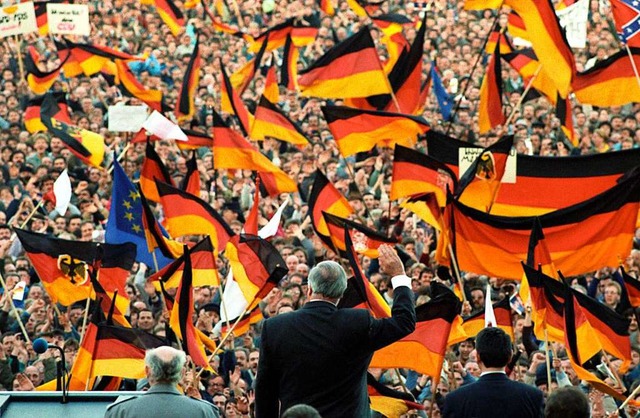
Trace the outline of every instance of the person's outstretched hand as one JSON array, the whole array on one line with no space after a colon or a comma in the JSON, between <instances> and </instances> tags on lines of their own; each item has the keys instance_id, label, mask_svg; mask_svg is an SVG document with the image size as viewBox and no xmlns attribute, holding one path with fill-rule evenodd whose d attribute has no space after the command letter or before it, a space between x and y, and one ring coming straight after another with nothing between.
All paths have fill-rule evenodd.
<instances>
[{"instance_id":1,"label":"person's outstretched hand","mask_svg":"<svg viewBox=\"0 0 640 418\"><path fill-rule=\"evenodd\" d=\"M386 274L392 277L405 274L404 266L400 258L397 254L395 250L389 245L383 244L378 248L379 254L379 262L381 271Z\"/></svg>"}]
</instances>

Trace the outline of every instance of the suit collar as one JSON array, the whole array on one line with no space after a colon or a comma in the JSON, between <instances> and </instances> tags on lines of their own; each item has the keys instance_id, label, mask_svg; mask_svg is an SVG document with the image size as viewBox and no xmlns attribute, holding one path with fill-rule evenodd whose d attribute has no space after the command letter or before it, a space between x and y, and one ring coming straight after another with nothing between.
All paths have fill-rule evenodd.
<instances>
[{"instance_id":1,"label":"suit collar","mask_svg":"<svg viewBox=\"0 0 640 418\"><path fill-rule=\"evenodd\" d=\"M508 380L508 378L505 373L490 373L488 374L482 375L479 379L479 380L486 381L493 381Z\"/></svg>"},{"instance_id":2,"label":"suit collar","mask_svg":"<svg viewBox=\"0 0 640 418\"><path fill-rule=\"evenodd\" d=\"M330 302L322 300L313 300L315 301L310 301L305 304L302 309L308 309L321 310L334 311L338 309L337 306Z\"/></svg>"}]
</instances>

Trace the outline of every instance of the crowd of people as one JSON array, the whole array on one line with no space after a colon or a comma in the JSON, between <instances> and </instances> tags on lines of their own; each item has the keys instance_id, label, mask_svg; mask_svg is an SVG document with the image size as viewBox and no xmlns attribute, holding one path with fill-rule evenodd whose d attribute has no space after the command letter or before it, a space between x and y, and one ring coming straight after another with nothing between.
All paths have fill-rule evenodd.
<instances>
[{"instance_id":1,"label":"crowd of people","mask_svg":"<svg viewBox=\"0 0 640 418\"><path fill-rule=\"evenodd\" d=\"M41 70L50 70L60 65L53 38L31 34L20 39L4 38L0 87L0 271L4 280L0 310L0 384L4 390L28 391L56 377L55 353L35 354L16 320L11 301L18 282L26 283L25 298L14 303L31 341L40 335L63 347L68 366L80 348L85 303L55 309L11 229L21 227L69 240L102 241L110 206L112 180L109 170L86 166L57 138L45 133L30 134L25 128L23 109L32 94L21 77L20 62L15 50L33 46L41 53ZM404 261L417 305L429 300L431 281L450 282L438 276L433 256L437 231L389 199L393 151L381 148L342 159L319 108L327 101L305 97L281 87L279 105L301 128L311 143L301 148L269 138L256 146L299 184L301 193L261 198L258 223L263 226L284 200L290 198L279 234L271 240L286 262L287 275L260 305L265 319L297 310L305 304L308 271L322 260L340 260L337 255L323 244L311 227L306 200L317 168L348 198L359 219L397 239L407 257ZM196 115L183 126L209 133L213 123L213 109L220 113L220 65L233 74L254 56L244 39L216 31L201 3L185 11L187 22L184 32L174 37L153 6L127 0L90 1L91 36L77 40L108 46L146 58L130 67L145 87L162 91L165 102L173 107L197 37L202 59L200 83L195 94ZM442 119L435 96L429 96L422 115L434 129L476 144L487 145L487 136L478 135L479 93L486 56L482 47L495 21L506 26L506 13L463 11L463 2L440 0L428 2L385 1L381 10L405 15L414 21L427 12L423 78L427 77L432 60L436 64L445 87L456 103L452 121ZM572 144L562 131L552 105L544 98L518 104L526 86L516 71L504 63L503 72L506 115L514 111L513 126L494 128L489 137L513 132L517 153L559 157L617 151L640 146L640 109L636 103L614 108L597 108L571 101L577 145ZM338 1L334 17L322 14L317 0L228 0L222 20L253 36L288 18L316 14L321 25L315 42L301 49L298 68L305 68L338 42L355 33L370 20L356 15L345 0ZM244 334L229 340L212 362L216 374L204 374L195 395L218 406L226 418L251 415L254 398L253 388L258 368L261 324L257 323ZM529 311L522 316L512 312L515 335L514 345L521 353L510 377L549 392L558 387L576 386L588 393L593 417L604 417L618 408L610 396L584 386L570 366L566 348L554 342L550 382L546 368L546 352L535 335ZM99 75L58 79L51 89L65 92L73 124L103 135L107 149L120 154L131 137L107 130L107 108L121 102L138 105ZM475 381L480 375L473 338L448 348L445 370L434 389L430 377L409 371L372 370L385 385L409 391L437 417L448 392ZM196 152L202 185L200 196L219 211L235 232L240 231L251 205L255 187L251 171L214 170L212 150L201 148ZM622 292L616 270L605 268L574 280L574 285L631 319L632 367L616 384L633 390L640 380L640 334L634 311L621 301ZM154 266L135 265L126 289L131 306L127 314L132 326L164 336L167 319L156 288L143 282ZM608 2L590 1L587 48L574 50L578 70L583 70L620 50ZM485 297L497 301L518 291L518 283L463 271L468 300L461 313L466 316L485 308ZM218 339L213 329L220 318L220 287L195 288L196 327ZM176 182L185 176L189 157L171 141L157 141L154 147ZM46 197L56 178L66 167L74 185L72 201L66 214L58 214ZM389 303L394 299L389 277L378 271L378 264L364 255L360 261L368 278ZM138 179L145 152L144 142L128 147L121 164L132 180ZM264 72L258 74L241 97L250 111L255 109L265 83ZM640 228L634 238L634 249L624 262L625 270L636 277L640 268ZM218 265L221 279L227 276L229 265L221 255ZM404 34L410 43L417 33L414 25L405 25ZM144 389L146 381L124 382L125 389ZM282 62L281 49L262 63ZM634 417L639 411L628 405L622 414ZM45 198L45 205L30 217L34 207ZM377 43L382 59L388 55L383 45ZM371 27L375 40L381 36L381 30ZM227 121L237 127L237 120L224 114ZM486 294L487 283L491 284L491 295Z\"/></svg>"}]
</instances>

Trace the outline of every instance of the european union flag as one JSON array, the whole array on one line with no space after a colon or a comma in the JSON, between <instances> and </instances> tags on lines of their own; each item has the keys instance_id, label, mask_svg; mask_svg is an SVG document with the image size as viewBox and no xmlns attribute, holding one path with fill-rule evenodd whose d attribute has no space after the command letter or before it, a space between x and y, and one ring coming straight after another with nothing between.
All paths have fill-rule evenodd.
<instances>
[{"instance_id":1,"label":"european union flag","mask_svg":"<svg viewBox=\"0 0 640 418\"><path fill-rule=\"evenodd\" d=\"M153 269L155 265L153 255L149 252L142 221L142 207L139 193L129 179L115 157L114 162L111 208L106 228L105 242L116 244L127 242L135 243L137 250L136 261L141 262ZM163 256L159 249L155 249L155 256L158 268L160 269L174 260Z\"/></svg>"},{"instance_id":2,"label":"european union flag","mask_svg":"<svg viewBox=\"0 0 640 418\"><path fill-rule=\"evenodd\" d=\"M447 121L450 119L453 106L454 102L451 96L447 92L437 71L436 67L435 62L432 62L431 69L431 78L435 96L436 96L440 109L442 115L444 120Z\"/></svg>"}]
</instances>

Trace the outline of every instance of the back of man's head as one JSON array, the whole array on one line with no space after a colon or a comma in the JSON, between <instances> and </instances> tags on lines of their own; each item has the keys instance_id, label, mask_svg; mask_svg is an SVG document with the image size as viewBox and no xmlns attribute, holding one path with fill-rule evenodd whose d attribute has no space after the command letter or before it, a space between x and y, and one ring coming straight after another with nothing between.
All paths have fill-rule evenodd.
<instances>
[{"instance_id":1,"label":"back of man's head","mask_svg":"<svg viewBox=\"0 0 640 418\"><path fill-rule=\"evenodd\" d=\"M510 338L501 328L494 327L485 328L479 332L476 338L476 349L478 357L485 367L490 368L496 368L505 367L511 358L512 352L512 344Z\"/></svg>"},{"instance_id":2,"label":"back of man's head","mask_svg":"<svg viewBox=\"0 0 640 418\"><path fill-rule=\"evenodd\" d=\"M184 352L168 346L161 346L147 351L145 357L145 361L147 377L151 385L159 383L177 384L181 380L183 368L186 362L186 356Z\"/></svg>"},{"instance_id":3,"label":"back of man's head","mask_svg":"<svg viewBox=\"0 0 640 418\"><path fill-rule=\"evenodd\" d=\"M553 391L546 401L545 412L544 414L545 418L588 418L590 415L590 408L587 396L579 389L575 387L563 387Z\"/></svg>"},{"instance_id":4,"label":"back of man's head","mask_svg":"<svg viewBox=\"0 0 640 418\"><path fill-rule=\"evenodd\" d=\"M333 261L323 261L310 270L308 277L309 285L314 293L322 295L327 298L336 299L341 298L347 287L347 278L344 269L337 263Z\"/></svg>"},{"instance_id":5,"label":"back of man's head","mask_svg":"<svg viewBox=\"0 0 640 418\"><path fill-rule=\"evenodd\" d=\"M322 418L318 411L314 408L308 405L304 404L300 404L291 407L284 412L281 418Z\"/></svg>"}]
</instances>

